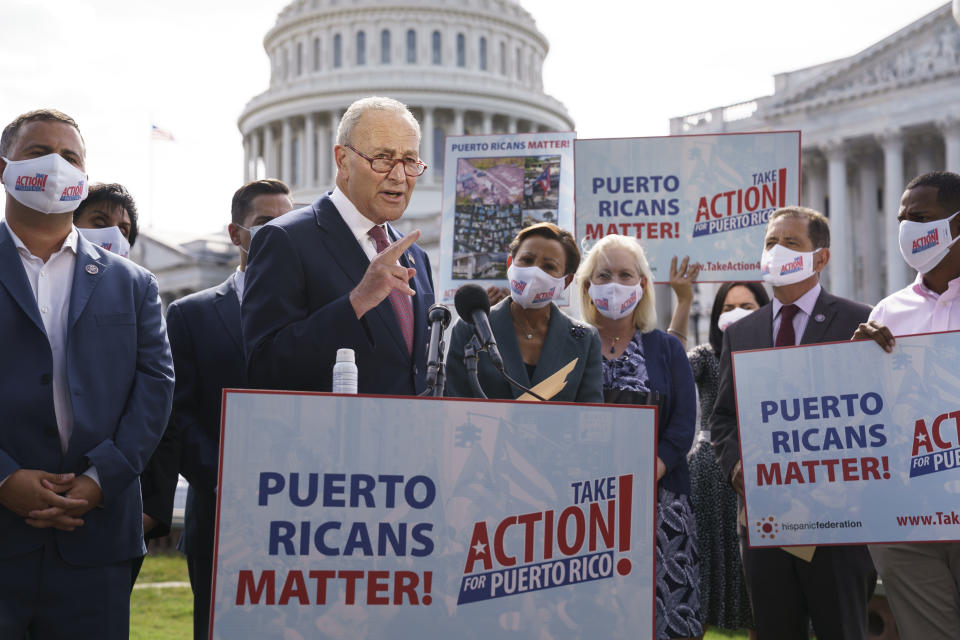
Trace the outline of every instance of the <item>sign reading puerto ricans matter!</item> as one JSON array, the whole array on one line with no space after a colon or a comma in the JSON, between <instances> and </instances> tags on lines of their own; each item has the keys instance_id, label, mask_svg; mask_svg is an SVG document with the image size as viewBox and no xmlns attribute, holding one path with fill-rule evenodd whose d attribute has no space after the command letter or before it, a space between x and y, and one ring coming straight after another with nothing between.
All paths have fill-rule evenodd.
<instances>
[{"instance_id":1,"label":"sign reading puerto ricans matter!","mask_svg":"<svg viewBox=\"0 0 960 640\"><path fill-rule=\"evenodd\" d=\"M639 407L240 391L226 391L225 396L211 631L213 638L498 638L653 638L654 582L655 409Z\"/></svg>"},{"instance_id":2,"label":"sign reading puerto ricans matter!","mask_svg":"<svg viewBox=\"0 0 960 640\"><path fill-rule=\"evenodd\" d=\"M893 352L888 354L872 341L847 342L733 353L749 541L752 547L804 545L944 541L960 541L960 376L955 365L960 359L960 332L897 337Z\"/></svg>"},{"instance_id":3,"label":"sign reading puerto ricans matter!","mask_svg":"<svg viewBox=\"0 0 960 640\"><path fill-rule=\"evenodd\" d=\"M452 303L457 289L465 284L507 287L506 273L509 244L520 230L537 223L548 222L573 231L573 150L574 132L538 133L454 136L446 137L443 170L443 194L441 220L440 259L438 270L438 302ZM557 302L562 306L568 304L567 295Z\"/></svg>"},{"instance_id":4,"label":"sign reading puerto ricans matter!","mask_svg":"<svg viewBox=\"0 0 960 640\"><path fill-rule=\"evenodd\" d=\"M637 238L643 244L655 281L668 282L671 258L688 256L701 266L700 281L708 282L761 280L759 260L763 249L764 230L770 214L779 207L800 204L800 131L610 139L579 139L575 141L576 236L585 250L605 235L618 234Z\"/></svg>"}]
</instances>

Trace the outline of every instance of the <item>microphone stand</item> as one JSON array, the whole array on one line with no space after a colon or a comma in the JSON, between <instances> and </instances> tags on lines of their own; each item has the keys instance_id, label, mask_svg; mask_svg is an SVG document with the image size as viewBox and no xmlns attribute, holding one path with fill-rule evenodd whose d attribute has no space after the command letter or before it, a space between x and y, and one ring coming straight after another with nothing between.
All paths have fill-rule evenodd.
<instances>
[{"instance_id":1,"label":"microphone stand","mask_svg":"<svg viewBox=\"0 0 960 640\"><path fill-rule=\"evenodd\" d=\"M487 351L486 347L481 345L479 339L475 333L464 347L464 359L470 385L475 397L482 398L487 398L483 391L478 379L477 370L477 365L480 351ZM499 367L495 367L502 376L513 386L518 389L531 395L539 401L546 401L545 398L511 378L506 372L504 368Z\"/></svg>"},{"instance_id":2,"label":"microphone stand","mask_svg":"<svg viewBox=\"0 0 960 640\"><path fill-rule=\"evenodd\" d=\"M469 382L475 397L486 399L487 398L479 382L477 370L478 356L479 351L483 350L476 335L473 335L469 341L464 345L464 359Z\"/></svg>"}]
</instances>

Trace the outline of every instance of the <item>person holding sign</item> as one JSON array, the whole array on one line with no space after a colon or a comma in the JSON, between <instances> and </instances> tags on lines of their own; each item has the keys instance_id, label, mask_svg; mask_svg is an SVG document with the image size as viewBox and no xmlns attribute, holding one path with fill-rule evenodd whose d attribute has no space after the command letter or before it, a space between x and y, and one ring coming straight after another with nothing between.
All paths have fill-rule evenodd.
<instances>
[{"instance_id":1,"label":"person holding sign","mask_svg":"<svg viewBox=\"0 0 960 640\"><path fill-rule=\"evenodd\" d=\"M596 327L600 335L604 359L602 373L605 401L613 403L655 405L659 407L656 475L658 480L656 555L656 638L691 638L701 636L699 590L699 556L696 546L696 527L690 499L690 478L686 457L693 441L696 415L694 381L684 348L677 339L657 329L653 278L641 246L635 239L620 235L607 235L594 245L578 271L580 306L584 319Z\"/></svg>"},{"instance_id":2,"label":"person holding sign","mask_svg":"<svg viewBox=\"0 0 960 640\"><path fill-rule=\"evenodd\" d=\"M901 255L909 266L918 272L913 284L882 299L873 310L867 323L860 325L852 339L874 339L889 353L895 345L894 335L902 335L960 330L960 242L960 175L947 172L931 172L914 178L903 193L898 214ZM870 551L881 577L902 638L955 639L960 631L960 542L871 545ZM918 436L920 451L925 441L928 449L933 450L929 441Z\"/></svg>"},{"instance_id":3,"label":"person holding sign","mask_svg":"<svg viewBox=\"0 0 960 640\"><path fill-rule=\"evenodd\" d=\"M544 222L530 226L520 231L510 244L507 275L510 285L510 295L491 309L489 316L492 331L499 347L506 373L525 387L532 387L542 382L573 360L577 362L567 376L565 386L547 400L602 403L600 368L600 342L595 330L577 322L562 312L554 303L569 286L580 263L580 253L571 233L551 223ZM464 360L464 347L473 334L469 324L460 319L453 327L446 363L446 396L451 397L473 397ZM485 352L478 361L478 380L487 397L512 399L520 396L523 392L509 384L495 367Z\"/></svg>"},{"instance_id":4,"label":"person holding sign","mask_svg":"<svg viewBox=\"0 0 960 640\"><path fill-rule=\"evenodd\" d=\"M711 437L720 468L742 498L744 491L731 354L735 351L846 340L870 312L868 306L828 294L820 285L819 275L830 259L830 236L828 219L812 209L797 206L778 209L769 216L761 261L762 278L773 287L774 300L723 331L718 397L710 419ZM811 556L800 557L779 548L751 549L747 545L745 529L741 528L741 553L759 639L806 640L811 619L818 640L866 639L868 594L875 578L866 546L817 547Z\"/></svg>"},{"instance_id":5,"label":"person holding sign","mask_svg":"<svg viewBox=\"0 0 960 640\"><path fill-rule=\"evenodd\" d=\"M264 225L251 243L241 314L249 383L256 388L330 391L337 350L346 346L355 350L359 392L415 396L426 387L427 311L435 300L428 254L414 244L421 234L416 230L403 237L391 224L402 217L418 179L428 167L419 160L420 126L405 105L391 98L371 97L354 101L341 118L334 153L337 169L336 188L312 204Z\"/></svg>"}]
</instances>

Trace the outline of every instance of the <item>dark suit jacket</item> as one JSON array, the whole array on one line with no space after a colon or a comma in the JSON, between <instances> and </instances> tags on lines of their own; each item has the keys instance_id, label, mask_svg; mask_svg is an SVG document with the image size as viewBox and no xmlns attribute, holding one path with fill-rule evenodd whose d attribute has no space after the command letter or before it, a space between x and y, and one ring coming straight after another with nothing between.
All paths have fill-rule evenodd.
<instances>
[{"instance_id":1,"label":"dark suit jacket","mask_svg":"<svg viewBox=\"0 0 960 640\"><path fill-rule=\"evenodd\" d=\"M356 356L359 392L411 396L425 389L426 349L428 334L426 315L434 300L431 269L427 254L415 244L409 248L400 263L417 270L409 285L417 292L412 298L415 332L412 358L408 351L389 298L357 320L348 294L360 282L370 261L326 194L311 205L279 217L258 231L250 248L241 313L249 383L255 388L330 391L337 348L353 348Z\"/></svg>"},{"instance_id":2,"label":"dark suit jacket","mask_svg":"<svg viewBox=\"0 0 960 640\"><path fill-rule=\"evenodd\" d=\"M61 452L51 384L52 354L37 304L18 253L5 222L0 222L0 455L0 479L21 468L80 474L91 465L97 468L104 502L84 515L84 525L71 532L32 528L10 510L0 506L0 557L13 557L51 543L56 544L63 559L72 564L92 566L118 562L145 554L139 476L160 439L168 420L174 384L172 361L155 277L133 262L97 248L80 235L68 314L66 364L75 424L66 453Z\"/></svg>"},{"instance_id":3,"label":"dark suit jacket","mask_svg":"<svg viewBox=\"0 0 960 640\"><path fill-rule=\"evenodd\" d=\"M743 319L727 327L723 335L723 343L720 361L720 379L718 395L710 420L711 438L717 458L725 478L730 479L733 470L740 458L739 439L731 354L736 351L774 347L774 339L772 331L773 315L773 304L769 303ZM869 306L834 296L822 289L799 344L809 344L849 340L861 322L865 322L871 310Z\"/></svg>"},{"instance_id":4,"label":"dark suit jacket","mask_svg":"<svg viewBox=\"0 0 960 640\"><path fill-rule=\"evenodd\" d=\"M554 373L576 357L579 361L568 377L566 386L551 400L558 401L602 403L603 398L599 335L594 327L574 321L551 303L551 315L543 348L532 381L529 377L520 350L509 308L510 300L509 296L493 307L490 313L490 324L499 348L506 372L515 380L529 389ZM445 395L449 397L474 397L468 379L463 357L463 348L472 335L472 327L461 319L453 327L446 359L446 376ZM523 393L508 383L492 364L487 353L483 351L478 359L478 377L482 388L489 398L514 399Z\"/></svg>"},{"instance_id":5,"label":"dark suit jacket","mask_svg":"<svg viewBox=\"0 0 960 640\"><path fill-rule=\"evenodd\" d=\"M240 326L240 307L233 274L219 285L190 295L173 302L167 309L168 333L177 374L170 428L179 432L182 442L180 472L190 483L192 492L203 494L207 500L189 499L187 505L183 546L189 552L193 544L208 544L212 553L212 536L195 534L199 528L212 533L215 503L214 494L217 484L222 395L223 388L243 388L247 384Z\"/></svg>"}]
</instances>

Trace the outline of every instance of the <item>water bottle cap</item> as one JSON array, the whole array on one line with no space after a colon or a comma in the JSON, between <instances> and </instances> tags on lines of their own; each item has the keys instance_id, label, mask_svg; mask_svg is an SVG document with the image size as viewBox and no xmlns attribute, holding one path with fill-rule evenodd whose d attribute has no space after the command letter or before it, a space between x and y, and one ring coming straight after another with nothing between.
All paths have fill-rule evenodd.
<instances>
[{"instance_id":1,"label":"water bottle cap","mask_svg":"<svg viewBox=\"0 0 960 640\"><path fill-rule=\"evenodd\" d=\"M337 352L336 362L348 362L352 363L355 362L355 357L354 350L349 348L340 348Z\"/></svg>"}]
</instances>

